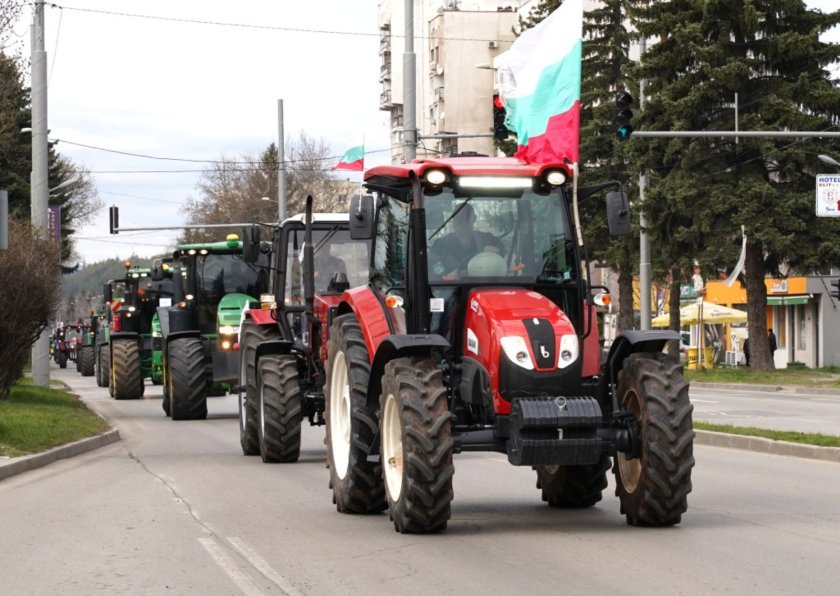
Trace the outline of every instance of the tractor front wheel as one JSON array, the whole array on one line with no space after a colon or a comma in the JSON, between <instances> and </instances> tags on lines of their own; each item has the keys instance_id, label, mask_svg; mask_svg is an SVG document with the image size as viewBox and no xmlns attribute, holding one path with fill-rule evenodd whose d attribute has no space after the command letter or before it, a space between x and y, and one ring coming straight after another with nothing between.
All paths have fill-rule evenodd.
<instances>
[{"instance_id":1,"label":"tractor front wheel","mask_svg":"<svg viewBox=\"0 0 840 596\"><path fill-rule=\"evenodd\" d=\"M170 398L172 381L171 380L171 372L168 368L168 364L166 354L166 348L164 347L162 358L162 382L163 386L162 389L163 393L162 406L164 412L167 417L171 417Z\"/></svg>"},{"instance_id":2,"label":"tractor front wheel","mask_svg":"<svg viewBox=\"0 0 840 596\"><path fill-rule=\"evenodd\" d=\"M101 387L109 387L110 379L110 349L109 345L104 345L99 348L97 367L97 385Z\"/></svg>"},{"instance_id":3,"label":"tractor front wheel","mask_svg":"<svg viewBox=\"0 0 840 596\"><path fill-rule=\"evenodd\" d=\"M67 366L68 354L60 350L56 355L56 361L61 369L65 369Z\"/></svg>"},{"instance_id":4,"label":"tractor front wheel","mask_svg":"<svg viewBox=\"0 0 840 596\"><path fill-rule=\"evenodd\" d=\"M257 411L259 398L258 394L256 362L256 351L259 344L267 340L279 338L279 333L274 329L264 326L257 325L251 320L245 320L242 325L239 355L239 391L238 389L240 444L244 455L256 455L261 454L259 441Z\"/></svg>"},{"instance_id":5,"label":"tractor front wheel","mask_svg":"<svg viewBox=\"0 0 840 596\"><path fill-rule=\"evenodd\" d=\"M93 376L95 373L95 354L93 346L88 345L80 348L78 359L79 359L81 375L85 377Z\"/></svg>"},{"instance_id":6,"label":"tractor front wheel","mask_svg":"<svg viewBox=\"0 0 840 596\"><path fill-rule=\"evenodd\" d=\"M325 402L326 434L328 461L333 499L339 512L350 513L375 513L384 510L387 506L379 461L369 461L368 457L373 449L379 431L377 405L368 402L367 395L370 373L370 361L361 328L353 313L336 317L331 327L326 367Z\"/></svg>"},{"instance_id":7,"label":"tractor front wheel","mask_svg":"<svg viewBox=\"0 0 840 596\"><path fill-rule=\"evenodd\" d=\"M208 360L206 352L205 341L201 338L181 338L169 342L168 347L169 395L170 413L173 420L184 420L205 419L207 415L207 396L209 388L208 369Z\"/></svg>"},{"instance_id":8,"label":"tractor front wheel","mask_svg":"<svg viewBox=\"0 0 840 596\"><path fill-rule=\"evenodd\" d=\"M616 495L620 498L621 510L630 525L643 526L669 526L679 523L687 507L687 495L691 490L691 471L694 464L693 451L692 406L689 401L688 384L683 377L682 366L672 357L662 353L635 353L627 358L619 374L618 397L620 404L632 413L640 427L641 444L639 457L630 459L623 453L617 453L613 470L616 478Z\"/></svg>"},{"instance_id":9,"label":"tractor front wheel","mask_svg":"<svg viewBox=\"0 0 840 596\"><path fill-rule=\"evenodd\" d=\"M280 463L295 462L299 458L301 439L302 405L296 357L289 355L272 355L260 358L259 362L258 411L257 409L259 450L264 463Z\"/></svg>"},{"instance_id":10,"label":"tractor front wheel","mask_svg":"<svg viewBox=\"0 0 840 596\"><path fill-rule=\"evenodd\" d=\"M432 360L414 357L395 359L387 364L382 378L381 410L381 456L390 515L396 531L403 533L430 533L444 530L450 517L450 504L453 498L452 478L454 474L453 453L454 443L446 390L441 371Z\"/></svg>"},{"instance_id":11,"label":"tractor front wheel","mask_svg":"<svg viewBox=\"0 0 840 596\"><path fill-rule=\"evenodd\" d=\"M610 457L605 452L597 463L589 465L566 465L534 466L537 473L537 488L542 490L542 500L552 507L563 508L582 508L591 507L601 500L603 491L608 485L607 472L610 468Z\"/></svg>"},{"instance_id":12,"label":"tractor front wheel","mask_svg":"<svg viewBox=\"0 0 840 596\"><path fill-rule=\"evenodd\" d=\"M113 398L118 399L139 399L144 393L144 382L141 370L141 359L139 343L133 339L126 340L115 340L111 342L112 360L111 381L113 388Z\"/></svg>"}]
</instances>

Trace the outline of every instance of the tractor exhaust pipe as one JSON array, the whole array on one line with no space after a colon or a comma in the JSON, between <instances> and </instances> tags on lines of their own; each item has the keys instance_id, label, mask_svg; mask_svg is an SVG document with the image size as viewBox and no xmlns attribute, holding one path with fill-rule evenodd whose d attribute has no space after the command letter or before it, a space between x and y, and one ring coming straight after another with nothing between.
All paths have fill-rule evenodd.
<instances>
[{"instance_id":1,"label":"tractor exhaust pipe","mask_svg":"<svg viewBox=\"0 0 840 596\"><path fill-rule=\"evenodd\" d=\"M313 198L310 194L306 200L305 221L304 272L304 297L307 313L311 314L314 310L314 248L312 244L312 220Z\"/></svg>"}]
</instances>

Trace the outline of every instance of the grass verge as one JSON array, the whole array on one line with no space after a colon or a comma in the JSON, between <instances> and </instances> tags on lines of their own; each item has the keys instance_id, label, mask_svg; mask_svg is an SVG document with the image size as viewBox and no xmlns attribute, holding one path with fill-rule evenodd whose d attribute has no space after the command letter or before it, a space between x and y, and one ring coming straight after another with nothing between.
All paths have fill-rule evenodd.
<instances>
[{"instance_id":1,"label":"grass verge","mask_svg":"<svg viewBox=\"0 0 840 596\"><path fill-rule=\"evenodd\" d=\"M780 369L769 371L756 371L746 367L723 367L714 369L692 370L686 369L684 373L687 380L691 381L721 383L745 383L779 385L793 385L820 388L840 388L840 367L830 367L819 369L795 368Z\"/></svg>"},{"instance_id":2,"label":"grass verge","mask_svg":"<svg viewBox=\"0 0 840 596\"><path fill-rule=\"evenodd\" d=\"M103 432L109 429L107 422L89 410L77 397L66 392L50 388L35 387L30 384L15 384L8 399L0 402L0 455L18 456L39 452L60 445Z\"/></svg>"},{"instance_id":3,"label":"grass verge","mask_svg":"<svg viewBox=\"0 0 840 596\"><path fill-rule=\"evenodd\" d=\"M806 433L791 431L784 431L770 430L752 427L744 427L722 424L716 424L694 421L693 425L694 429L699 430L765 438L773 440L790 442L825 447L840 447L840 436L826 435L818 433Z\"/></svg>"}]
</instances>

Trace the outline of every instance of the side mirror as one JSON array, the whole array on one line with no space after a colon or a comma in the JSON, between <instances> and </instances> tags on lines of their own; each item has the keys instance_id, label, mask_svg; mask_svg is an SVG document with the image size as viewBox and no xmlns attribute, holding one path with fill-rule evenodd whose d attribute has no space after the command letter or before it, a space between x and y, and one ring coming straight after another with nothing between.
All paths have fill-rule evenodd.
<instances>
[{"instance_id":1,"label":"side mirror","mask_svg":"<svg viewBox=\"0 0 840 596\"><path fill-rule=\"evenodd\" d=\"M161 281L164 279L165 275L162 262L159 258L152 262L151 272L150 276L153 281Z\"/></svg>"},{"instance_id":2,"label":"side mirror","mask_svg":"<svg viewBox=\"0 0 840 596\"><path fill-rule=\"evenodd\" d=\"M360 196L358 195L351 198L349 213L349 223L351 239L358 240L368 240L374 238L374 199L372 195L368 195Z\"/></svg>"},{"instance_id":3,"label":"side mirror","mask_svg":"<svg viewBox=\"0 0 840 596\"><path fill-rule=\"evenodd\" d=\"M106 303L112 301L113 297L112 289L111 284L107 283L103 285L103 296Z\"/></svg>"},{"instance_id":4,"label":"side mirror","mask_svg":"<svg viewBox=\"0 0 840 596\"><path fill-rule=\"evenodd\" d=\"M243 245L243 260L247 263L254 263L258 261L260 253L260 231L259 227L254 225L244 227L242 231Z\"/></svg>"},{"instance_id":5,"label":"side mirror","mask_svg":"<svg viewBox=\"0 0 840 596\"><path fill-rule=\"evenodd\" d=\"M607 193L606 198L607 217L610 234L614 236L625 235L631 233L630 208L627 196L623 191Z\"/></svg>"}]
</instances>

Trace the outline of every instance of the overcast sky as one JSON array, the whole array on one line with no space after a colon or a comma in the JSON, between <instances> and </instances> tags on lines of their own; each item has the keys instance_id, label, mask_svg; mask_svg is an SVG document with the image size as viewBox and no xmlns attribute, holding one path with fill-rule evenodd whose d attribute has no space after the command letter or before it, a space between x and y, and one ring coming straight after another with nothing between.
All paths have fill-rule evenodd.
<instances>
[{"instance_id":1,"label":"overcast sky","mask_svg":"<svg viewBox=\"0 0 840 596\"><path fill-rule=\"evenodd\" d=\"M278 138L277 100L283 98L286 137L297 137L300 131L325 140L337 156L364 140L368 151L388 149L387 113L379 111L379 48L377 0L239 0L235 2L216 0L66 0L46 9L46 46L49 68L49 138L59 140L58 151L92 171L102 201L120 206L120 224L125 227L176 225L184 221L179 205L193 195L201 171L209 164L133 157L75 145L71 143L149 156L195 160L211 160L259 153ZM79 231L78 252L87 263L113 256L160 254L176 233L129 233L108 237L107 209L103 209L95 224ZM367 164L388 162L388 150L368 155ZM27 36L32 13L27 12L16 31ZM217 25L164 19L179 19L221 23Z\"/></svg>"},{"instance_id":2,"label":"overcast sky","mask_svg":"<svg viewBox=\"0 0 840 596\"><path fill-rule=\"evenodd\" d=\"M365 140L368 165L388 162L387 112L380 112L378 0L61 0L46 8L46 46L49 68L49 138L60 140L58 151L91 171L104 204L120 206L120 224L126 228L183 224L180 205L196 194L195 187L206 160L258 153L278 139L277 99L284 99L286 137L296 137L300 131L325 140L336 157ZM77 249L83 261L92 262L113 256L160 254L174 240L175 232L128 233L108 237L107 209L103 209L94 224L78 231ZM31 14L27 9L15 32L27 41ZM838 0L809 0L808 5L826 11L836 9ZM193 160L179 161L126 156L103 149L157 157ZM840 42L840 30L836 27L828 39ZM101 148L92 150L72 143Z\"/></svg>"}]
</instances>

